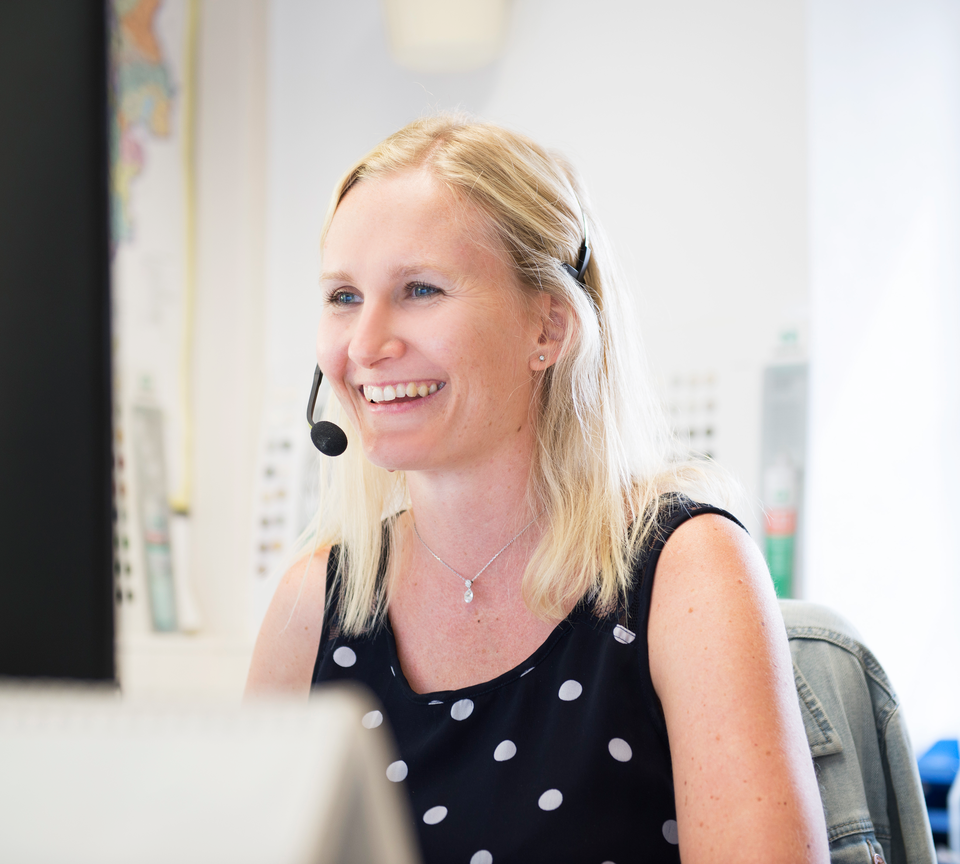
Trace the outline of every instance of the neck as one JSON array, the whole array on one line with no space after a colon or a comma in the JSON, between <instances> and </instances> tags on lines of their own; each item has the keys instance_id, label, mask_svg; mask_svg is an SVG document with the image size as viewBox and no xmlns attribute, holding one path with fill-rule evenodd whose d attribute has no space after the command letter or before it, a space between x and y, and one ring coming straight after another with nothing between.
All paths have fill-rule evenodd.
<instances>
[{"instance_id":1,"label":"neck","mask_svg":"<svg viewBox=\"0 0 960 864\"><path fill-rule=\"evenodd\" d=\"M412 504L412 514L422 538L434 552L469 579L506 543L537 515L528 500L527 491L531 459L516 453L516 458L499 458L474 469L454 472L411 472L406 476ZM537 539L539 533L533 525L518 544L529 548L529 538Z\"/></svg>"}]
</instances>

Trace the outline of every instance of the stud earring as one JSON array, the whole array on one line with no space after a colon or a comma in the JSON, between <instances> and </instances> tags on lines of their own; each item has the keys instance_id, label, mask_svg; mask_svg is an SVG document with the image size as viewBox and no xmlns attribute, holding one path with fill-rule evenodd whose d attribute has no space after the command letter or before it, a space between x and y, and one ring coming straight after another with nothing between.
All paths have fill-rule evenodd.
<instances>
[{"instance_id":1,"label":"stud earring","mask_svg":"<svg viewBox=\"0 0 960 864\"><path fill-rule=\"evenodd\" d=\"M539 361L544 362L545 360L545 356L541 354L540 356L539 354Z\"/></svg>"}]
</instances>

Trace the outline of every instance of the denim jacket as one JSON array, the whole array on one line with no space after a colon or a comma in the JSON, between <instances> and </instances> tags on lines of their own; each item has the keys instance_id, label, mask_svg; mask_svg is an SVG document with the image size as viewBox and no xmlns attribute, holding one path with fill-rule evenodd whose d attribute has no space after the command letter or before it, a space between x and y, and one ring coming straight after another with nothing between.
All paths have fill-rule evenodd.
<instances>
[{"instance_id":1,"label":"denim jacket","mask_svg":"<svg viewBox=\"0 0 960 864\"><path fill-rule=\"evenodd\" d=\"M936 857L917 765L897 697L883 669L848 621L822 605L784 599L779 603L785 620L804 725L816 769L826 819L832 864L935 864Z\"/></svg>"}]
</instances>

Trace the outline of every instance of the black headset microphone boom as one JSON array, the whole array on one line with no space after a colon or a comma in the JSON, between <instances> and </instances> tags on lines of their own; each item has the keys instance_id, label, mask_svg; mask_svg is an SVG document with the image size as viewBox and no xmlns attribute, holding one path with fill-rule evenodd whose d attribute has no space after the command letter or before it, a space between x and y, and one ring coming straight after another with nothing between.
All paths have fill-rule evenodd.
<instances>
[{"instance_id":1,"label":"black headset microphone boom","mask_svg":"<svg viewBox=\"0 0 960 864\"><path fill-rule=\"evenodd\" d=\"M348 442L346 435L342 429L334 423L327 421L314 422L313 418L319 390L322 379L322 373L318 365L315 371L307 408L307 418L311 428L311 439L316 448L324 455L333 457L341 455L346 449Z\"/></svg>"}]
</instances>

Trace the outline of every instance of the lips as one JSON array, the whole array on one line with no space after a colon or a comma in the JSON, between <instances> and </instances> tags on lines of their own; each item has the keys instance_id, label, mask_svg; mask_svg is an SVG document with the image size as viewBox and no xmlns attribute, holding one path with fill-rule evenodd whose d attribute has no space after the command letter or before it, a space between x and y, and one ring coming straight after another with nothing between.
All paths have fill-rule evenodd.
<instances>
[{"instance_id":1,"label":"lips","mask_svg":"<svg viewBox=\"0 0 960 864\"><path fill-rule=\"evenodd\" d=\"M410 400L424 397L433 394L444 387L444 382L437 383L433 382L408 382L383 386L363 385L362 390L365 399L372 403L390 402L400 400Z\"/></svg>"}]
</instances>

